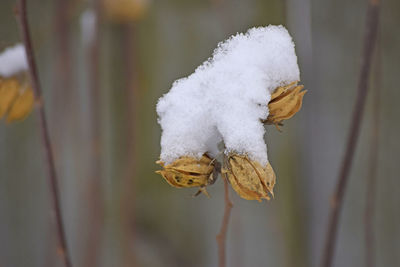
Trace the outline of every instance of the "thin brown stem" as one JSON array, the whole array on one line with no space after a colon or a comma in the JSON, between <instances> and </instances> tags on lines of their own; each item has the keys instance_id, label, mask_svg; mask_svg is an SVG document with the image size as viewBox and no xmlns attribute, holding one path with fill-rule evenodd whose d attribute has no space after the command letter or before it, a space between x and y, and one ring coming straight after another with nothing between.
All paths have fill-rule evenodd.
<instances>
[{"instance_id":1,"label":"thin brown stem","mask_svg":"<svg viewBox=\"0 0 400 267\"><path fill-rule=\"evenodd\" d=\"M224 215L219 234L216 236L218 247L218 249L219 267L225 267L226 265L226 239L231 210L233 206L232 202L230 200L229 195L229 191L228 182L226 177L223 177L224 185L225 197L224 195L225 204Z\"/></svg>"},{"instance_id":2,"label":"thin brown stem","mask_svg":"<svg viewBox=\"0 0 400 267\"><path fill-rule=\"evenodd\" d=\"M34 51L32 45L29 28L27 17L26 0L19 0L17 3L16 13L25 47L27 59L29 67L29 72L35 96L35 100L39 103L38 108L39 125L40 129L47 162L48 180L50 186L53 212L55 213L58 242L58 251L61 256L65 266L70 267L72 266L66 240L65 229L63 224L57 176L56 172L54 158L49 133L45 112L45 108L42 102L42 94L34 56Z\"/></svg>"},{"instance_id":3,"label":"thin brown stem","mask_svg":"<svg viewBox=\"0 0 400 267\"><path fill-rule=\"evenodd\" d=\"M123 217L122 222L124 237L124 246L125 250L124 259L124 266L136 266L136 246L135 239L136 235L135 226L135 203L136 199L135 180L136 168L135 145L136 105L137 97L139 86L137 78L138 76L136 37L137 38L135 25L131 23L122 24L122 34L121 61L124 62L123 68L124 70L124 79L125 105L126 107L125 112L127 120L125 138L126 154L125 171L123 174L121 201L121 205Z\"/></svg>"},{"instance_id":4,"label":"thin brown stem","mask_svg":"<svg viewBox=\"0 0 400 267\"><path fill-rule=\"evenodd\" d=\"M375 62L376 62L374 70L373 102L371 134L371 143L369 163L369 170L367 180L366 203L364 215L365 227L365 267L375 267L375 249L374 226L375 213L376 193L376 186L378 162L379 145L380 125L379 121L380 117L380 101L381 79L381 63L379 37L378 40Z\"/></svg>"},{"instance_id":5,"label":"thin brown stem","mask_svg":"<svg viewBox=\"0 0 400 267\"><path fill-rule=\"evenodd\" d=\"M94 15L94 23L91 36L86 46L88 75L88 83L90 99L90 171L87 186L87 192L89 209L87 222L89 226L84 258L84 266L94 267L98 265L101 242L101 232L104 222L104 210L103 195L101 183L102 177L102 162L101 153L102 149L101 136L101 122L100 118L101 110L100 106L101 98L99 67L100 63L100 23L101 5L100 0L93 0L90 2L92 11Z\"/></svg>"},{"instance_id":6,"label":"thin brown stem","mask_svg":"<svg viewBox=\"0 0 400 267\"><path fill-rule=\"evenodd\" d=\"M54 28L55 38L56 51L55 55L56 63L56 82L55 86L58 86L59 90L63 94L57 94L56 97L57 102L57 106L62 106L68 104L65 100L65 96L69 96L71 92L72 76L71 78L72 61L70 41L70 26L71 24L69 19L70 1L61 0L57 0L55 4ZM65 107L61 110L64 111Z\"/></svg>"},{"instance_id":7,"label":"thin brown stem","mask_svg":"<svg viewBox=\"0 0 400 267\"><path fill-rule=\"evenodd\" d=\"M99 148L100 142L100 138L99 134L100 130L100 121L99 117L100 111L100 78L99 74L100 54L100 42L99 27L100 21L101 7L100 0L92 0L91 4L94 15L94 21L92 38L90 39L87 47L88 61L88 69L89 87L91 102L91 120L92 124L91 126L93 142L93 150L95 158L93 160L95 166L94 168L98 173L94 173L94 177L98 177L99 174L100 158Z\"/></svg>"},{"instance_id":8,"label":"thin brown stem","mask_svg":"<svg viewBox=\"0 0 400 267\"><path fill-rule=\"evenodd\" d=\"M364 43L361 68L359 76L356 102L354 107L350 130L347 142L346 151L342 163L335 191L333 196L325 245L322 258L321 267L331 267L332 265L336 242L338 225L340 214L352 164L359 134L364 111L365 102L368 89L368 83L375 44L376 43L379 18L379 1L372 0L369 2L366 23L366 33L364 39Z\"/></svg>"}]
</instances>

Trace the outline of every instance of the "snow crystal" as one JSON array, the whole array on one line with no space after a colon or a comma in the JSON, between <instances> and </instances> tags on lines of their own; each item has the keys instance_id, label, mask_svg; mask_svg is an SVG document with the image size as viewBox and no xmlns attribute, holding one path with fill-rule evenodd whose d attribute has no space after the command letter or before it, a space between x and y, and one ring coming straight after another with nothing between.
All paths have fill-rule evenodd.
<instances>
[{"instance_id":1,"label":"snow crystal","mask_svg":"<svg viewBox=\"0 0 400 267\"><path fill-rule=\"evenodd\" d=\"M168 164L181 156L190 156L199 158L206 152L213 157L218 154L217 144L223 140L226 148L225 153L235 152L248 155L252 160L256 160L265 166L268 161L267 149L264 139L265 128L260 119L266 119L268 115L268 103L272 93L276 88L300 79L299 69L292 39L286 29L282 26L270 26L249 29L245 34L240 33L219 44L215 50L212 57L196 69L194 73L187 77L174 82L169 92L159 99L157 106L157 112L162 130L160 159Z\"/></svg>"},{"instance_id":2,"label":"snow crystal","mask_svg":"<svg viewBox=\"0 0 400 267\"><path fill-rule=\"evenodd\" d=\"M25 71L29 68L28 67L24 46L22 44L18 44L14 46L7 48L1 53L0 54L0 76L5 77L9 77L14 75L20 72Z\"/></svg>"}]
</instances>

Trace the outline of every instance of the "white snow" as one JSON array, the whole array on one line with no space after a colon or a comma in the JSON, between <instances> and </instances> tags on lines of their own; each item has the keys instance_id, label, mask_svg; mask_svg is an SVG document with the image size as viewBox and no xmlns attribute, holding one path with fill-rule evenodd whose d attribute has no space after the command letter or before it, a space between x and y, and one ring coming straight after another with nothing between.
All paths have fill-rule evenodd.
<instances>
[{"instance_id":1,"label":"white snow","mask_svg":"<svg viewBox=\"0 0 400 267\"><path fill-rule=\"evenodd\" d=\"M212 57L196 69L194 73L187 77L174 82L169 92L159 99L157 106L157 112L162 130L160 159L168 164L181 156L191 156L199 158L207 151L211 157L218 154L217 144L223 139L226 148L225 153L234 152L248 155L252 160L256 160L264 165L268 162L267 149L264 139L265 129L260 119L266 119L268 115L268 104L271 93L276 88L300 79L299 69L292 39L286 29L282 26L270 26L249 29L245 34L240 33L219 44L215 50Z\"/></svg>"},{"instance_id":2,"label":"white snow","mask_svg":"<svg viewBox=\"0 0 400 267\"><path fill-rule=\"evenodd\" d=\"M27 71L28 67L25 50L24 46L21 44L17 44L17 45L10 47L6 48L1 54L0 52L0 76L5 77L9 77L14 75L20 72Z\"/></svg>"}]
</instances>

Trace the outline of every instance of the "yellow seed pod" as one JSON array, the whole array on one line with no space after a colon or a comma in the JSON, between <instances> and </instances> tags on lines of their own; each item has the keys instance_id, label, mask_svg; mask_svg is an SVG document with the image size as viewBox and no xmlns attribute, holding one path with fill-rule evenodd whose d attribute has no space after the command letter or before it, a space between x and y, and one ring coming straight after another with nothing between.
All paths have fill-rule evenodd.
<instances>
[{"instance_id":1,"label":"yellow seed pod","mask_svg":"<svg viewBox=\"0 0 400 267\"><path fill-rule=\"evenodd\" d=\"M270 200L270 195L274 197L273 189L276 181L276 177L274 171L269 163L263 168L259 162L250 160L246 155L241 155L233 153L224 157L224 166L222 172L229 181L233 188L241 198L249 200L257 200L261 202L262 199Z\"/></svg>"},{"instance_id":2,"label":"yellow seed pod","mask_svg":"<svg viewBox=\"0 0 400 267\"><path fill-rule=\"evenodd\" d=\"M191 157L185 156L179 158L170 164L166 165L161 161L157 161L156 163L162 166L163 170L155 171L159 174L171 185L179 188L186 187L200 187L200 191L208 195L205 189L206 186L214 183L216 177L214 177L214 161L205 154L199 159Z\"/></svg>"},{"instance_id":3,"label":"yellow seed pod","mask_svg":"<svg viewBox=\"0 0 400 267\"><path fill-rule=\"evenodd\" d=\"M34 94L32 88L28 86L24 86L22 89L21 83L15 78L10 78L4 79L0 78L0 119L6 116L8 122L12 122L23 119L30 113L33 108L34 102Z\"/></svg>"},{"instance_id":4,"label":"yellow seed pod","mask_svg":"<svg viewBox=\"0 0 400 267\"><path fill-rule=\"evenodd\" d=\"M0 80L0 119L3 117L10 108L12 104L18 96L19 88L19 82L15 79L4 79Z\"/></svg>"},{"instance_id":5,"label":"yellow seed pod","mask_svg":"<svg viewBox=\"0 0 400 267\"><path fill-rule=\"evenodd\" d=\"M276 88L274 92L271 96L271 100L268 104L269 111L269 115L265 123L270 124L281 125L282 121L289 119L295 115L301 108L304 95L307 91L307 90L300 91L305 87L302 85L297 85L298 82L294 82L286 86Z\"/></svg>"},{"instance_id":6,"label":"yellow seed pod","mask_svg":"<svg viewBox=\"0 0 400 267\"><path fill-rule=\"evenodd\" d=\"M7 117L7 121L8 123L24 119L31 111L33 109L34 101L34 95L33 91L31 87L27 87L26 89L21 92L15 100L8 113Z\"/></svg>"},{"instance_id":7,"label":"yellow seed pod","mask_svg":"<svg viewBox=\"0 0 400 267\"><path fill-rule=\"evenodd\" d=\"M112 22L119 23L125 23L137 21L141 19L146 13L149 5L149 0L103 0L104 10L107 18L109 18Z\"/></svg>"}]
</instances>

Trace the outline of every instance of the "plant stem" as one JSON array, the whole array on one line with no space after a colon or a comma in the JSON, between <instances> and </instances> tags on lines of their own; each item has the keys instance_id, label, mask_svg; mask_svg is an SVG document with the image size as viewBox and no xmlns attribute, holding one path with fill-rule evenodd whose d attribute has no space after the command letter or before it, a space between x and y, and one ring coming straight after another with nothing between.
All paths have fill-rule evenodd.
<instances>
[{"instance_id":1,"label":"plant stem","mask_svg":"<svg viewBox=\"0 0 400 267\"><path fill-rule=\"evenodd\" d=\"M377 33L379 18L379 0L370 0L368 7L366 26L366 33L364 39L364 43L361 68L359 76L356 102L354 107L350 131L347 142L346 151L344 156L335 191L333 196L326 239L321 266L324 267L331 267L335 248L339 218L347 185L349 179L349 175L360 130L368 88L368 83L373 53L377 37Z\"/></svg>"},{"instance_id":2,"label":"plant stem","mask_svg":"<svg viewBox=\"0 0 400 267\"><path fill-rule=\"evenodd\" d=\"M233 206L232 202L230 201L229 194L228 182L226 177L223 177L224 185L224 190L225 194L224 198L225 202L225 206L223 219L220 230L219 234L216 236L218 247L218 249L219 267L225 267L226 265L226 238L229 221L231 212L231 210Z\"/></svg>"},{"instance_id":3,"label":"plant stem","mask_svg":"<svg viewBox=\"0 0 400 267\"><path fill-rule=\"evenodd\" d=\"M381 79L381 62L380 53L379 36L378 41L376 55L375 59L376 63L375 65L374 80L373 110L372 111L373 114L371 130L371 145L369 163L369 170L367 180L366 205L364 214L365 226L365 266L370 267L375 267L375 249L374 226L376 196L376 186L378 162L379 144L379 133L380 125L379 121L380 117L380 101Z\"/></svg>"},{"instance_id":4,"label":"plant stem","mask_svg":"<svg viewBox=\"0 0 400 267\"><path fill-rule=\"evenodd\" d=\"M57 0L55 2L54 30L55 38L55 47L56 51L54 56L56 61L55 75L56 81L55 86L59 87L59 92L63 92L61 94L57 94L55 98L56 104L56 108L60 109L61 112L65 112L69 103L65 98L69 100L71 99L72 79L71 75L72 63L72 56L70 42L71 31L70 26L71 25L69 15L71 1Z\"/></svg>"},{"instance_id":5,"label":"plant stem","mask_svg":"<svg viewBox=\"0 0 400 267\"><path fill-rule=\"evenodd\" d=\"M136 120L136 104L139 87L138 79L137 42L136 28L133 22L122 24L122 37L121 48L122 54L119 54L124 65L123 65L125 104L126 108L124 109L125 117L127 120L125 139L126 160L124 164L125 170L123 174L121 197L120 199L121 203L122 219L122 228L124 252L123 262L125 266L137 267L136 252L136 234L135 213L136 191L135 178L137 165L135 152L136 138L135 130Z\"/></svg>"},{"instance_id":6,"label":"plant stem","mask_svg":"<svg viewBox=\"0 0 400 267\"><path fill-rule=\"evenodd\" d=\"M47 162L48 180L50 186L53 212L55 213L58 242L58 251L61 256L65 266L70 267L72 266L67 246L65 232L62 217L60 199L59 194L57 177L52 149L47 122L45 114L45 108L42 102L42 92L37 71L30 34L27 17L26 4L26 0L19 0L17 3L16 13L25 47L27 59L29 67L29 71L36 102L39 103L38 108L39 124Z\"/></svg>"},{"instance_id":7,"label":"plant stem","mask_svg":"<svg viewBox=\"0 0 400 267\"><path fill-rule=\"evenodd\" d=\"M99 74L100 70L100 24L101 4L100 0L90 0L90 9L94 14L94 24L91 30L93 31L90 39L85 47L87 56L88 85L90 100L90 122L89 126L90 136L90 168L89 177L86 187L86 193L88 200L89 209L87 223L89 227L88 232L85 250L84 261L84 266L93 267L98 266L99 262L99 256L101 248L102 234L101 232L104 225L104 205L102 185L102 161L101 154L103 147L101 140L101 122L100 118L101 110L101 95L100 78Z\"/></svg>"}]
</instances>

